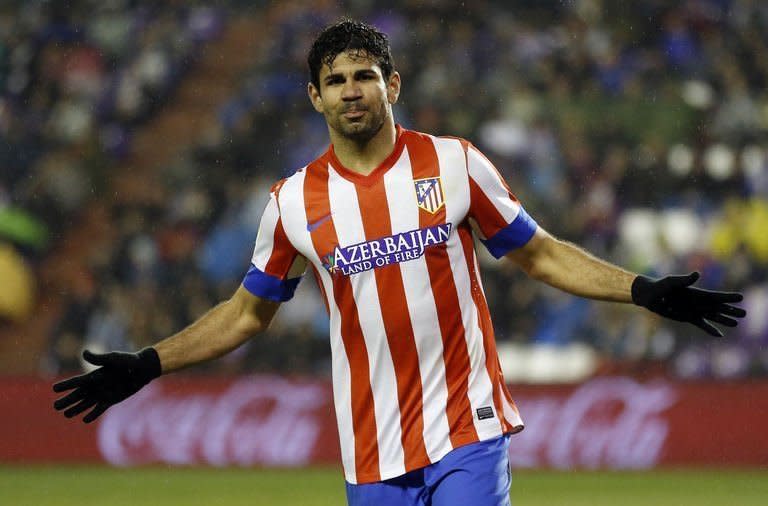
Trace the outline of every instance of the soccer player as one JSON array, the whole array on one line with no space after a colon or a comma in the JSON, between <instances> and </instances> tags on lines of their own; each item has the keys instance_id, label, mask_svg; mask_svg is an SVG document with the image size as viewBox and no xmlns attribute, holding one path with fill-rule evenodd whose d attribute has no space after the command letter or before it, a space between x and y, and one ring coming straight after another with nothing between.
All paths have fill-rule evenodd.
<instances>
[{"instance_id":1,"label":"soccer player","mask_svg":"<svg viewBox=\"0 0 768 506\"><path fill-rule=\"evenodd\" d=\"M85 359L100 368L53 385L56 392L72 391L54 403L69 418L89 410L83 419L90 422L158 376L226 354L268 326L280 303L290 299L304 271L311 270L322 292L330 318L333 391L349 505L509 505L508 451L510 435L523 429L523 422L502 377L477 261L476 239L497 258L506 257L534 278L578 296L640 305L664 316L691 323L714 335L722 335L712 322L732 327L746 312L730 304L742 300L741 294L707 291L692 286L699 274L652 279L625 271L545 232L526 212L491 163L469 141L406 130L395 123L392 110L401 89L401 76L394 70L387 37L369 25L346 20L324 29L309 51L309 100L327 122L331 145L324 154L274 186L261 221L250 268L234 295L184 330L137 353L84 354Z\"/></svg>"}]
</instances>

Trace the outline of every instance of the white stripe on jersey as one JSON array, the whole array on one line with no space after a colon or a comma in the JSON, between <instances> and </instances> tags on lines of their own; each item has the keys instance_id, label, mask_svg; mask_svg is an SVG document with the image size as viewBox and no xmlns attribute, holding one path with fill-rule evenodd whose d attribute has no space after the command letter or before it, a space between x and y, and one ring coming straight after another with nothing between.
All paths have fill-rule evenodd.
<instances>
[{"instance_id":1,"label":"white stripe on jersey","mask_svg":"<svg viewBox=\"0 0 768 506\"><path fill-rule=\"evenodd\" d=\"M308 250L313 248L301 248L300 244L307 244L311 247L311 239L308 234L303 233L306 229L306 219L304 205L304 194L303 190L306 173L306 167L286 179L280 189L279 196L279 206L283 223L283 227L289 240L294 247L303 254Z\"/></svg>"},{"instance_id":2,"label":"white stripe on jersey","mask_svg":"<svg viewBox=\"0 0 768 506\"><path fill-rule=\"evenodd\" d=\"M280 216L277 203L276 198L274 193L270 193L270 197L263 214L259 227L251 261L258 269L264 272L267 264L272 254L274 242L273 238L277 223ZM263 240L268 236L270 240Z\"/></svg>"},{"instance_id":3,"label":"white stripe on jersey","mask_svg":"<svg viewBox=\"0 0 768 506\"><path fill-rule=\"evenodd\" d=\"M330 316L330 341L332 353L332 373L334 404L337 419L343 467L346 480L351 483L357 483L356 472L355 436L352 411L351 371L349 362L341 335L341 315L333 295L332 280L327 272L322 268L318 270L324 291L329 296L328 304Z\"/></svg>"},{"instance_id":4,"label":"white stripe on jersey","mask_svg":"<svg viewBox=\"0 0 768 506\"><path fill-rule=\"evenodd\" d=\"M311 237L308 231L304 198L304 180L307 172L302 171L287 180L280 192L280 205L283 212L284 225L290 240L298 250L309 253L308 258L313 264L323 286L323 290L328 296L328 304L330 323L330 344L332 352L332 373L334 404L340 440L340 446L345 479L351 483L356 483L355 436L353 425L351 394L351 371L341 334L341 314L333 296L334 292L330 275L325 269L313 246Z\"/></svg>"},{"instance_id":5,"label":"white stripe on jersey","mask_svg":"<svg viewBox=\"0 0 768 506\"><path fill-rule=\"evenodd\" d=\"M520 207L516 202L512 201L509 197L505 184L496 170L477 150L470 146L467 153L468 172L471 178L477 183L481 190L508 223L512 223L519 213Z\"/></svg>"},{"instance_id":6,"label":"white stripe on jersey","mask_svg":"<svg viewBox=\"0 0 768 506\"><path fill-rule=\"evenodd\" d=\"M384 324L374 271L370 270L349 277L357 309L361 330L364 338L370 365L370 379L373 393L379 455L379 465L382 478L398 476L405 473L404 452L402 445L402 433L397 384L394 365L386 337ZM364 242L366 238L355 185L342 177L329 165L329 201L336 228L339 244L344 246Z\"/></svg>"},{"instance_id":7,"label":"white stripe on jersey","mask_svg":"<svg viewBox=\"0 0 768 506\"><path fill-rule=\"evenodd\" d=\"M448 399L442 343L439 323L425 256L399 264L419 362L419 370L422 386L423 422L423 436L427 454L432 462L437 461L452 449L446 407ZM419 228L419 208L414 205L404 205L402 196L414 192L413 174L410 164L410 157L406 147L401 157L391 169L383 176L393 234L402 233Z\"/></svg>"},{"instance_id":8,"label":"white stripe on jersey","mask_svg":"<svg viewBox=\"0 0 768 506\"><path fill-rule=\"evenodd\" d=\"M486 365L486 359L483 341L483 335L479 327L479 315L471 291L471 284L463 248L458 234L455 230L447 245L447 250L459 300L464 302L460 307L464 332L471 369L468 380L468 395L472 409L472 416L476 431L481 439L501 434L501 426L493 399L493 387ZM452 193L445 198L446 216L464 216L469 205L469 196L468 187L461 188L461 180L466 181L464 166L465 157L463 148L458 140L432 137L438 157L442 180L447 182L446 190ZM478 420L477 410L482 407L491 407L497 416L482 420Z\"/></svg>"}]
</instances>

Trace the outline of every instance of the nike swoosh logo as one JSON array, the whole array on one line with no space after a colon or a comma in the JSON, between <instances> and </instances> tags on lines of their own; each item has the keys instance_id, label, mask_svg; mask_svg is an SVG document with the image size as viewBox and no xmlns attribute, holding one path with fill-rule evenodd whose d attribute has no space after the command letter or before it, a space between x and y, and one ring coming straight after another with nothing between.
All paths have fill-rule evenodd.
<instances>
[{"instance_id":1,"label":"nike swoosh logo","mask_svg":"<svg viewBox=\"0 0 768 506\"><path fill-rule=\"evenodd\" d=\"M309 231L310 233L314 231L320 226L331 218L332 214L328 214L311 223L308 223L306 228L307 228L308 233Z\"/></svg>"}]
</instances>

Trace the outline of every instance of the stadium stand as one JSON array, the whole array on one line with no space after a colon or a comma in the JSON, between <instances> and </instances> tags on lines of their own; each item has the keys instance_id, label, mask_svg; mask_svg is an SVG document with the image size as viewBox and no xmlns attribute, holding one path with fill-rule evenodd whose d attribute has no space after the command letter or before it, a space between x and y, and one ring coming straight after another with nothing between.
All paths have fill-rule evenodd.
<instances>
[{"instance_id":1,"label":"stadium stand","mask_svg":"<svg viewBox=\"0 0 768 506\"><path fill-rule=\"evenodd\" d=\"M325 127L306 99L305 51L315 31L342 15L365 18L389 33L405 87L396 113L405 127L468 138L490 155L531 214L548 230L617 263L647 274L701 270L703 285L743 290L749 317L724 340L713 342L690 327L664 322L636 308L582 301L531 282L507 265L483 259L487 272L504 272L484 277L500 347L512 356L523 349L573 350L574 344L588 348L591 366L582 374L605 372L662 373L681 378L741 378L768 375L768 276L768 155L766 151L768 8L759 2L695 0L668 7L665 2L522 2L513 10L503 2L447 3L400 0L382 10L372 3L284 2L251 9L233 1L213 10L195 2L157 8L153 2L113 2L90 16L90 2L72 2L81 8L62 12L22 2L0 9L0 136L0 209L19 209L28 216L25 239L6 236L36 269L43 291L34 322L7 327L4 342L28 327L39 344L18 361L18 347L0 343L0 356L10 367L31 368L35 351L46 374L79 370L79 349L138 348L172 333L235 289L245 271L268 187L326 148ZM269 333L206 370L326 374L329 366L325 312L310 279L286 307ZM48 235L28 233L43 223Z\"/></svg>"}]
</instances>

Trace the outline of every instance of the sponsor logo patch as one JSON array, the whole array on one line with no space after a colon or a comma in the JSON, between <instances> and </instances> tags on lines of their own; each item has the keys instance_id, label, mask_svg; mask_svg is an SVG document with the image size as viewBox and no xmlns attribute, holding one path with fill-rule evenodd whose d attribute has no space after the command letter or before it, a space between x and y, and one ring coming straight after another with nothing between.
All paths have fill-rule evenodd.
<instances>
[{"instance_id":1,"label":"sponsor logo patch","mask_svg":"<svg viewBox=\"0 0 768 506\"><path fill-rule=\"evenodd\" d=\"M333 251L322 258L323 266L332 274L340 273L348 276L354 274L396 263L417 259L423 255L426 248L444 243L448 240L452 229L452 223L446 223L393 235L344 247L337 246Z\"/></svg>"}]
</instances>

